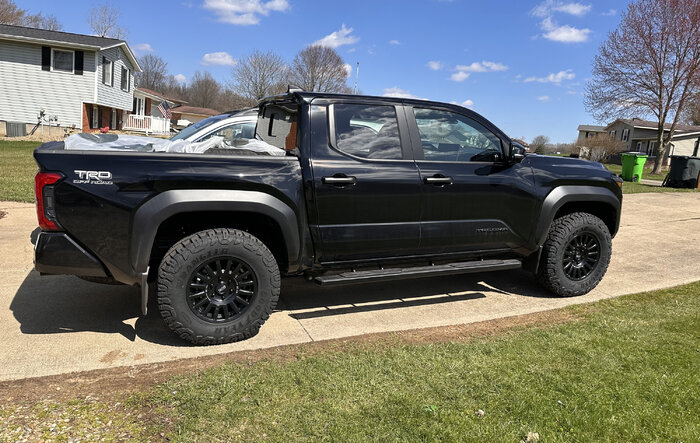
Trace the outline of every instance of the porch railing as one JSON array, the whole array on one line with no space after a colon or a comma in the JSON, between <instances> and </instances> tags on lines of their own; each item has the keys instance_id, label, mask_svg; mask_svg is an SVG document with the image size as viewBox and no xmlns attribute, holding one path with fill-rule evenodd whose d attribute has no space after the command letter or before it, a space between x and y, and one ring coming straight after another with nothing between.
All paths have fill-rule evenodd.
<instances>
[{"instance_id":1,"label":"porch railing","mask_svg":"<svg viewBox=\"0 0 700 443\"><path fill-rule=\"evenodd\" d=\"M151 134L166 135L170 133L170 120L158 117L128 114L122 129L140 132L144 132L148 135Z\"/></svg>"}]
</instances>

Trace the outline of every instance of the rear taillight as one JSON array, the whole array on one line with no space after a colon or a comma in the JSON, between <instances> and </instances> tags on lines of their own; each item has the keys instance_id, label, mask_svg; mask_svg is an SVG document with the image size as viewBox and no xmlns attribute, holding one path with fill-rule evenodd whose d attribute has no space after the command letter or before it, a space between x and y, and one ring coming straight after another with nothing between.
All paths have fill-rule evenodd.
<instances>
[{"instance_id":1,"label":"rear taillight","mask_svg":"<svg viewBox=\"0 0 700 443\"><path fill-rule=\"evenodd\" d=\"M52 173L38 172L35 178L35 190L37 214L39 225L42 230L58 230L60 229L56 222L55 208L54 189L53 185L64 177L60 174Z\"/></svg>"}]
</instances>

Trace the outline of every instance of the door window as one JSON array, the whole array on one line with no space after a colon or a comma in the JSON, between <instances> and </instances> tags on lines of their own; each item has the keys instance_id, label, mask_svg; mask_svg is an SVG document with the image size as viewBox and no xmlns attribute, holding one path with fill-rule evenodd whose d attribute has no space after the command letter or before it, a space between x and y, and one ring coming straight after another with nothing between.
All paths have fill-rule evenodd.
<instances>
[{"instance_id":1,"label":"door window","mask_svg":"<svg viewBox=\"0 0 700 443\"><path fill-rule=\"evenodd\" d=\"M358 157L369 159L402 159L402 154L396 112L394 106L384 105L373 106L350 104L333 104L334 112L335 138L337 149L345 153Z\"/></svg>"},{"instance_id":2,"label":"door window","mask_svg":"<svg viewBox=\"0 0 700 443\"><path fill-rule=\"evenodd\" d=\"M420 136L425 160L432 161L461 162L493 162L501 160L503 156L500 139L479 123L465 116L448 111L423 108L414 108L414 113Z\"/></svg>"}]
</instances>

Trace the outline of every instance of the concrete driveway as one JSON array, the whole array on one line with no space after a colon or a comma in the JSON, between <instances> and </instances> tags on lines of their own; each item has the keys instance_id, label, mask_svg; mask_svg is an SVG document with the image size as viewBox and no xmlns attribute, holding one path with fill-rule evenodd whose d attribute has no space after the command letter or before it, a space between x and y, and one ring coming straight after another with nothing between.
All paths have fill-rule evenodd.
<instances>
[{"instance_id":1,"label":"concrete driveway","mask_svg":"<svg viewBox=\"0 0 700 443\"><path fill-rule=\"evenodd\" d=\"M154 305L146 318L139 317L139 289L131 287L92 284L70 276L40 276L32 270L32 245L28 237L37 224L34 205L0 202L0 212L8 213L0 222L0 267L3 277L0 284L0 381L104 368L162 362L178 359L373 333L468 323L540 311L632 293L677 285L700 279L700 192L625 195L620 233L614 240L612 261L607 275L596 290L582 297L556 299L538 287L530 275L522 271L490 273L359 285L336 288L322 288L298 278L283 280L281 303L256 337L244 342L211 347L194 347L180 340L164 326Z\"/></svg>"}]
</instances>

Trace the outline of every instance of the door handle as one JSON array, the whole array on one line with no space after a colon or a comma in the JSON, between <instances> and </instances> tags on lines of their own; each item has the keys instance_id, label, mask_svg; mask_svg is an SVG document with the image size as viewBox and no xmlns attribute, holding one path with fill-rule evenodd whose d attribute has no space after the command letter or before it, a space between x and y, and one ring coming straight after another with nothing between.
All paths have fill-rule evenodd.
<instances>
[{"instance_id":1,"label":"door handle","mask_svg":"<svg viewBox=\"0 0 700 443\"><path fill-rule=\"evenodd\" d=\"M427 184L440 185L444 185L453 184L453 180L452 177L447 177L440 175L436 175L434 176L425 178L424 181Z\"/></svg>"},{"instance_id":2,"label":"door handle","mask_svg":"<svg viewBox=\"0 0 700 443\"><path fill-rule=\"evenodd\" d=\"M328 176L322 177L322 182L325 184L329 184L339 186L354 184L356 183L356 177L352 176L347 176L344 174L337 174L333 176Z\"/></svg>"}]
</instances>

